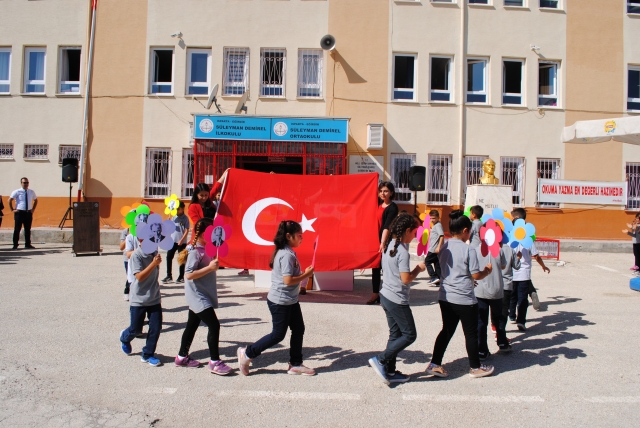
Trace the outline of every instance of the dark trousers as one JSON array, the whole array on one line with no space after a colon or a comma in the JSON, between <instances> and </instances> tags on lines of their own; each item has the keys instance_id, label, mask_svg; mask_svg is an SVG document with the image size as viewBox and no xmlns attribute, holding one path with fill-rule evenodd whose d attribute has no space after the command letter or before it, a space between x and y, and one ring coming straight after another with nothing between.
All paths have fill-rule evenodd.
<instances>
[{"instance_id":1,"label":"dark trousers","mask_svg":"<svg viewBox=\"0 0 640 428\"><path fill-rule=\"evenodd\" d=\"M436 339L431 362L437 365L442 365L442 359L449 343L454 334L459 321L461 322L465 338L465 342L470 366L473 370L480 367L478 348L478 304L470 305L460 305L454 304L444 301L439 301L440 308L442 317L443 327Z\"/></svg>"},{"instance_id":2,"label":"dark trousers","mask_svg":"<svg viewBox=\"0 0 640 428\"><path fill-rule=\"evenodd\" d=\"M145 359L154 355L162 326L162 308L160 304L149 306L130 306L130 326L123 330L120 337L120 341L124 343L130 343L137 335L141 334L145 316L146 314L149 319L149 329L146 340L146 344L142 350L142 355Z\"/></svg>"},{"instance_id":3,"label":"dark trousers","mask_svg":"<svg viewBox=\"0 0 640 428\"><path fill-rule=\"evenodd\" d=\"M14 213L14 222L13 245L18 247L19 236L21 228L24 227L25 246L31 246L31 235L30 235L33 216L32 212L20 210Z\"/></svg>"},{"instance_id":4,"label":"dark trousers","mask_svg":"<svg viewBox=\"0 0 640 428\"><path fill-rule=\"evenodd\" d=\"M640 268L640 244L633 244L633 251L635 263L634 266L639 266ZM0 225L1 223L1 216L0 218Z\"/></svg>"},{"instance_id":5,"label":"dark trousers","mask_svg":"<svg viewBox=\"0 0 640 428\"><path fill-rule=\"evenodd\" d=\"M385 350L377 356L379 362L385 366L388 373L393 374L396 370L396 361L398 353L405 349L415 341L417 337L417 331L411 309L409 305L400 305L393 302L381 295L380 301L386 315L389 328L389 339Z\"/></svg>"},{"instance_id":6,"label":"dark trousers","mask_svg":"<svg viewBox=\"0 0 640 428\"><path fill-rule=\"evenodd\" d=\"M428 253L425 258L425 262L428 273L430 277L436 277L441 280L441 270L438 257L438 254L434 253Z\"/></svg>"},{"instance_id":7,"label":"dark trousers","mask_svg":"<svg viewBox=\"0 0 640 428\"><path fill-rule=\"evenodd\" d=\"M512 290L504 290L504 292L502 302L502 314L505 319L510 318L515 319L515 312L511 316L511 297L513 293Z\"/></svg>"},{"instance_id":8,"label":"dark trousers","mask_svg":"<svg viewBox=\"0 0 640 428\"><path fill-rule=\"evenodd\" d=\"M373 293L379 293L380 289L381 281L381 268L372 268L372 285Z\"/></svg>"},{"instance_id":9,"label":"dark trousers","mask_svg":"<svg viewBox=\"0 0 640 428\"><path fill-rule=\"evenodd\" d=\"M509 317L513 319L515 317L517 323L526 324L526 319L527 309L529 304L528 299L531 280L527 280L525 281L513 281L513 291L511 297Z\"/></svg>"},{"instance_id":10,"label":"dark trousers","mask_svg":"<svg viewBox=\"0 0 640 428\"><path fill-rule=\"evenodd\" d=\"M124 294L129 294L130 286L130 284L128 280L128 261L124 261L125 273L126 271L127 279L125 285Z\"/></svg>"},{"instance_id":11,"label":"dark trousers","mask_svg":"<svg viewBox=\"0 0 640 428\"><path fill-rule=\"evenodd\" d=\"M293 366L298 366L302 364L303 358L302 351L303 337L305 329L304 323L299 302L292 305L280 305L267 300L267 303L272 316L273 331L246 348L246 354L248 358L254 358L258 356L265 350L284 340L288 328L291 328L290 351L290 359L289 363Z\"/></svg>"},{"instance_id":12,"label":"dark trousers","mask_svg":"<svg viewBox=\"0 0 640 428\"><path fill-rule=\"evenodd\" d=\"M201 321L208 327L208 334L207 339L211 361L216 361L220 359L219 352L219 344L220 324L215 313L214 309L210 307L197 314L191 310L188 311L188 317L187 324L182 336L181 346L179 352L179 356L183 357L187 356L196 332Z\"/></svg>"},{"instance_id":13,"label":"dark trousers","mask_svg":"<svg viewBox=\"0 0 640 428\"><path fill-rule=\"evenodd\" d=\"M487 330L489 318L489 313L491 316L491 322L496 328L497 337L499 346L508 344L505 330L506 324L506 319L503 315L502 299L489 299L477 298L478 302L478 344L479 352L484 353L488 353L489 352L487 340Z\"/></svg>"},{"instance_id":14,"label":"dark trousers","mask_svg":"<svg viewBox=\"0 0 640 428\"><path fill-rule=\"evenodd\" d=\"M180 245L174 243L173 247L167 253L167 276L172 278L172 262L176 252L180 253L182 251L186 248L186 244ZM183 278L185 270L185 264L181 264L183 265L179 265L179 278Z\"/></svg>"}]
</instances>

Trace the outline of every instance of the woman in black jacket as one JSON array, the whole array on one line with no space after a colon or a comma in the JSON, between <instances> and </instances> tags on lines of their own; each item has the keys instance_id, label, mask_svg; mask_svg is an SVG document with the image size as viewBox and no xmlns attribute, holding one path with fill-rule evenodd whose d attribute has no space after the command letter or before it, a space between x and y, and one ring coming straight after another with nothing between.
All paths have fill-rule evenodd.
<instances>
[{"instance_id":1,"label":"woman in black jacket","mask_svg":"<svg viewBox=\"0 0 640 428\"><path fill-rule=\"evenodd\" d=\"M379 201L377 215L379 232L380 246L379 251L382 255L385 240L389 232L389 227L394 218L398 215L398 207L393 201L395 194L395 189L393 183L389 182L381 182L378 187L378 195ZM381 268L372 268L372 283L373 293L371 298L367 301L367 305L380 304L380 299L379 295L381 280Z\"/></svg>"}]
</instances>

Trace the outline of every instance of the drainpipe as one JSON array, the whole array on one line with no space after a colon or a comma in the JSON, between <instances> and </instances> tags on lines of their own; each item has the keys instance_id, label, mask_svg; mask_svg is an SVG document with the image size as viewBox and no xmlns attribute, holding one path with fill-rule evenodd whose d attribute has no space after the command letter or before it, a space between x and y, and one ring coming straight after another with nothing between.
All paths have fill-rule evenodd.
<instances>
[{"instance_id":1,"label":"drainpipe","mask_svg":"<svg viewBox=\"0 0 640 428\"><path fill-rule=\"evenodd\" d=\"M83 126L82 141L79 168L79 178L77 200L80 203L84 187L85 162L86 154L87 135L88 127L88 121L89 99L92 75L92 68L94 47L97 0L92 0L92 11L91 32L89 46L89 54L86 78L84 111L83 118Z\"/></svg>"},{"instance_id":2,"label":"drainpipe","mask_svg":"<svg viewBox=\"0 0 640 428\"><path fill-rule=\"evenodd\" d=\"M461 3L460 36L460 41L459 58L458 62L459 66L459 86L460 96L459 125L459 135L458 158L459 171L458 196L458 201L462 203L464 192L464 157L466 138L466 119L465 86L467 43L467 9L466 0L459 0ZM464 204L462 208L464 211Z\"/></svg>"}]
</instances>

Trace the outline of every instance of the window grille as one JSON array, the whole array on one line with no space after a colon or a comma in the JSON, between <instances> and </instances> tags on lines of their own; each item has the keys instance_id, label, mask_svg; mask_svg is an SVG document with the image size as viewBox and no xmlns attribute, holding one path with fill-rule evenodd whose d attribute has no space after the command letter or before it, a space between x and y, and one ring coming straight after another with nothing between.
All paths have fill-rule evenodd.
<instances>
[{"instance_id":1,"label":"window grille","mask_svg":"<svg viewBox=\"0 0 640 428\"><path fill-rule=\"evenodd\" d=\"M58 163L62 165L62 160L65 158L74 158L80 161L81 151L81 145L60 145L59 148L59 152Z\"/></svg>"},{"instance_id":2,"label":"window grille","mask_svg":"<svg viewBox=\"0 0 640 428\"><path fill-rule=\"evenodd\" d=\"M415 165L416 161L416 154L391 154L391 173L392 181L395 186L395 201L397 202L414 203L413 192L409 190L409 186L410 176L409 171L411 167Z\"/></svg>"},{"instance_id":3,"label":"window grille","mask_svg":"<svg viewBox=\"0 0 640 428\"><path fill-rule=\"evenodd\" d=\"M0 144L0 159L14 159L14 145L12 144Z\"/></svg>"},{"instance_id":4,"label":"window grille","mask_svg":"<svg viewBox=\"0 0 640 428\"><path fill-rule=\"evenodd\" d=\"M25 144L24 149L24 159L33 160L48 160L48 145L35 145Z\"/></svg>"},{"instance_id":5,"label":"window grille","mask_svg":"<svg viewBox=\"0 0 640 428\"><path fill-rule=\"evenodd\" d=\"M452 155L430 155L428 157L428 172L427 195L427 205L450 205L451 173Z\"/></svg>"},{"instance_id":6,"label":"window grille","mask_svg":"<svg viewBox=\"0 0 640 428\"><path fill-rule=\"evenodd\" d=\"M182 189L181 196L186 199L192 197L194 189L194 173L193 169L194 163L194 158L193 149L183 149L182 154Z\"/></svg>"},{"instance_id":7,"label":"window grille","mask_svg":"<svg viewBox=\"0 0 640 428\"><path fill-rule=\"evenodd\" d=\"M537 159L537 179L560 179L560 159ZM538 207L551 208L558 208L560 204L545 202L547 203L537 202ZM535 191L538 192L538 189ZM537 197L539 196L537 193Z\"/></svg>"},{"instance_id":8,"label":"window grille","mask_svg":"<svg viewBox=\"0 0 640 428\"><path fill-rule=\"evenodd\" d=\"M223 95L227 96L242 95L248 88L249 58L249 48L225 48L224 61L224 74Z\"/></svg>"},{"instance_id":9,"label":"window grille","mask_svg":"<svg viewBox=\"0 0 640 428\"><path fill-rule=\"evenodd\" d=\"M11 52L11 48L4 47L0 47L0 93L5 94L10 93L10 86Z\"/></svg>"},{"instance_id":10,"label":"window grille","mask_svg":"<svg viewBox=\"0 0 640 428\"><path fill-rule=\"evenodd\" d=\"M626 166L627 195L627 209L640 209L640 163L627 163Z\"/></svg>"},{"instance_id":11,"label":"window grille","mask_svg":"<svg viewBox=\"0 0 640 428\"><path fill-rule=\"evenodd\" d=\"M467 188L469 185L473 185L480 184L480 179L483 175L482 164L484 160L488 158L488 156L465 156L464 179L464 197L466 201Z\"/></svg>"},{"instance_id":12,"label":"window grille","mask_svg":"<svg viewBox=\"0 0 640 428\"><path fill-rule=\"evenodd\" d=\"M280 98L285 96L285 89L286 53L286 49L271 49L263 48L261 51L261 70L260 93L262 97L273 97Z\"/></svg>"},{"instance_id":13,"label":"window grille","mask_svg":"<svg viewBox=\"0 0 640 428\"><path fill-rule=\"evenodd\" d=\"M501 184L506 185L510 185L512 188L512 202L514 207L523 207L525 204L524 196L525 172L525 158L521 157L501 157Z\"/></svg>"},{"instance_id":14,"label":"window grille","mask_svg":"<svg viewBox=\"0 0 640 428\"><path fill-rule=\"evenodd\" d=\"M322 98L323 52L321 49L302 49L298 51L298 92L297 96L303 98Z\"/></svg>"},{"instance_id":15,"label":"window grille","mask_svg":"<svg viewBox=\"0 0 640 428\"><path fill-rule=\"evenodd\" d=\"M145 197L168 197L170 193L171 155L171 149L147 148L146 153L145 189Z\"/></svg>"}]
</instances>

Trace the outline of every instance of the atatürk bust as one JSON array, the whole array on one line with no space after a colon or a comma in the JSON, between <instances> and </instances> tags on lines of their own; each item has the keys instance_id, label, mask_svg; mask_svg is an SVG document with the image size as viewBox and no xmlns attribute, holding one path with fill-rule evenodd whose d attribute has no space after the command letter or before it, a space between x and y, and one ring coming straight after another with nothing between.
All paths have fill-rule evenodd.
<instances>
[{"instance_id":1,"label":"atat\u00fcrk bust","mask_svg":"<svg viewBox=\"0 0 640 428\"><path fill-rule=\"evenodd\" d=\"M499 180L494 176L496 164L492 159L488 158L484 160L482 165L483 171L483 175L480 179L480 183L484 185L495 185L499 184Z\"/></svg>"}]
</instances>

